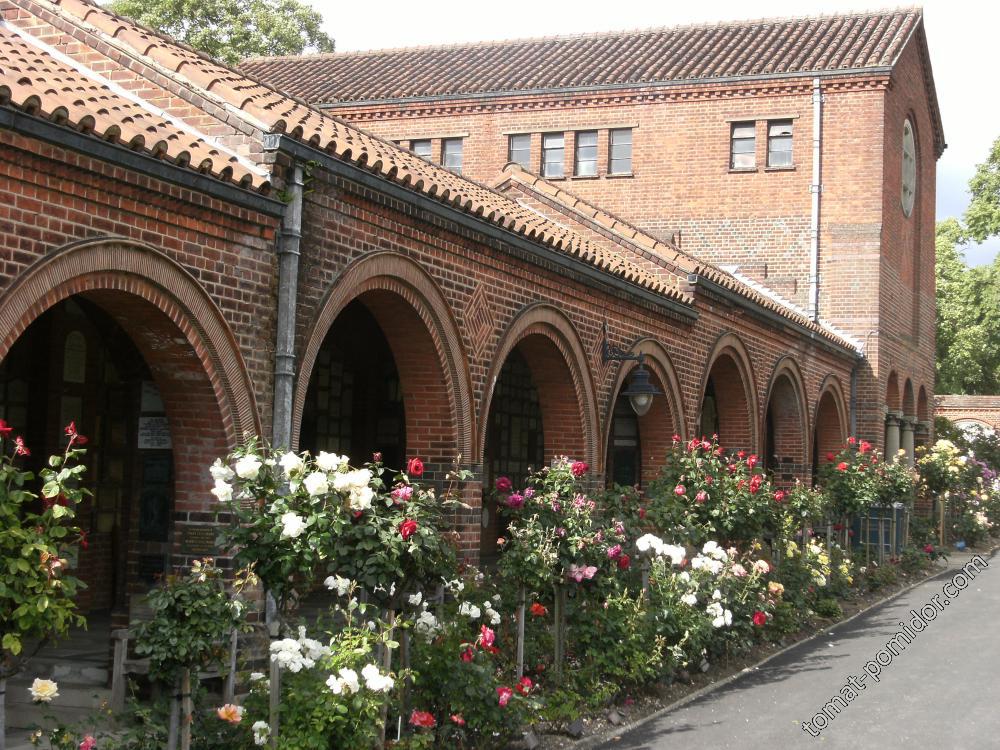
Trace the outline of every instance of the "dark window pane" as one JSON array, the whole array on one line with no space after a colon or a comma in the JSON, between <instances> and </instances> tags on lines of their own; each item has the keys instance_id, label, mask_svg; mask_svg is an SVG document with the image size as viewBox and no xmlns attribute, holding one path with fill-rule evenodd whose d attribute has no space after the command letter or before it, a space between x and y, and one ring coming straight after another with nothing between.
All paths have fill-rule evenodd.
<instances>
[{"instance_id":1,"label":"dark window pane","mask_svg":"<svg viewBox=\"0 0 1000 750\"><path fill-rule=\"evenodd\" d=\"M462 166L463 148L463 139L458 138L452 139L444 139L442 142L442 162L445 167L461 173Z\"/></svg>"},{"instance_id":2,"label":"dark window pane","mask_svg":"<svg viewBox=\"0 0 1000 750\"><path fill-rule=\"evenodd\" d=\"M612 129L609 134L609 173L614 174L627 174L632 172L632 129Z\"/></svg>"},{"instance_id":3,"label":"dark window pane","mask_svg":"<svg viewBox=\"0 0 1000 750\"><path fill-rule=\"evenodd\" d=\"M518 134L509 136L508 161L516 163L526 169L530 169L530 152L531 138L530 134Z\"/></svg>"}]
</instances>

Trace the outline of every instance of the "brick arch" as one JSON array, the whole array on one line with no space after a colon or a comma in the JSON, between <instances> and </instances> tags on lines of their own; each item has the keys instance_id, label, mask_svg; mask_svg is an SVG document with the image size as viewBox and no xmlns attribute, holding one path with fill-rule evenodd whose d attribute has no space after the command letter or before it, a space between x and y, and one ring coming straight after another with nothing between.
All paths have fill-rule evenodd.
<instances>
[{"instance_id":1,"label":"brick arch","mask_svg":"<svg viewBox=\"0 0 1000 750\"><path fill-rule=\"evenodd\" d=\"M292 442L297 447L308 386L320 348L336 318L349 303L357 299L373 314L388 342L396 361L403 393L408 452L435 463L450 463L460 453L465 463L473 460L474 434L470 378L458 328L443 294L429 274L413 260L394 253L380 252L365 257L347 267L332 284L309 327L310 335L303 349L293 403Z\"/></svg>"},{"instance_id":2,"label":"brick arch","mask_svg":"<svg viewBox=\"0 0 1000 750\"><path fill-rule=\"evenodd\" d=\"M676 371L667 350L654 339L640 339L630 350L645 354L645 363L653 383L665 394L656 398L647 414L638 418L642 477L644 485L656 477L672 444L672 438L675 433L685 441L687 432L680 386ZM607 448L609 444L613 413L618 395L623 388L629 375L638 364L634 362L624 362L619 367L611 388L605 415L602 444L605 450L602 465L606 472L608 463Z\"/></svg>"},{"instance_id":3,"label":"brick arch","mask_svg":"<svg viewBox=\"0 0 1000 750\"><path fill-rule=\"evenodd\" d=\"M586 352L574 327L565 315L550 305L539 303L523 309L509 325L498 344L486 382L486 389L481 404L481 414L478 441L478 460L484 460L487 430L494 389L500 370L511 351L517 347L526 358L538 392L543 424L543 436L546 459L562 454L586 460L591 466L597 467L602 453L597 443L599 433L595 390Z\"/></svg>"},{"instance_id":4,"label":"brick arch","mask_svg":"<svg viewBox=\"0 0 1000 750\"><path fill-rule=\"evenodd\" d=\"M808 444L807 408L802 375L793 359L787 356L778 361L772 373L764 413L760 416L764 421L766 434L769 416L773 430L773 442L764 449L772 451L776 461L768 464L768 468L773 471L777 481L788 481L805 476L808 459Z\"/></svg>"},{"instance_id":5,"label":"brick arch","mask_svg":"<svg viewBox=\"0 0 1000 750\"><path fill-rule=\"evenodd\" d=\"M902 409L905 417L913 417L916 412L916 408L913 385L911 380L908 377L905 381L902 402Z\"/></svg>"},{"instance_id":6,"label":"brick arch","mask_svg":"<svg viewBox=\"0 0 1000 750\"><path fill-rule=\"evenodd\" d=\"M926 386L921 385L919 388L916 406L916 417L920 422L927 423L931 418L931 414L929 408L929 400L927 394Z\"/></svg>"},{"instance_id":7,"label":"brick arch","mask_svg":"<svg viewBox=\"0 0 1000 750\"><path fill-rule=\"evenodd\" d=\"M846 444L849 420L842 387L836 376L830 375L824 381L820 388L814 412L812 437L813 454L815 458L814 464L824 463L828 454L837 454Z\"/></svg>"},{"instance_id":8,"label":"brick arch","mask_svg":"<svg viewBox=\"0 0 1000 750\"><path fill-rule=\"evenodd\" d=\"M898 377L897 373L893 369L888 376L886 390L886 406L889 412L898 412L901 408L901 401Z\"/></svg>"},{"instance_id":9,"label":"brick arch","mask_svg":"<svg viewBox=\"0 0 1000 750\"><path fill-rule=\"evenodd\" d=\"M701 420L701 410L709 379L713 380L719 407L719 443L728 450L744 449L754 451L759 443L757 394L750 357L744 343L735 333L722 334L716 342L708 359L700 387L701 400L698 405L698 419Z\"/></svg>"},{"instance_id":10,"label":"brick arch","mask_svg":"<svg viewBox=\"0 0 1000 750\"><path fill-rule=\"evenodd\" d=\"M215 416L221 432L213 442L213 450L220 453L262 430L251 383L238 344L221 311L196 279L177 263L149 245L117 237L103 237L72 243L47 255L28 268L0 298L0 330L7 331L0 343L0 359L4 358L14 342L41 313L72 295L83 294L111 314L134 340L153 372L166 403L175 383L189 383L166 408L172 431L183 430L186 422L198 429L190 436L193 445L200 445L199 431L213 432ZM202 464L212 453L193 457L187 466ZM184 451L175 450L179 466Z\"/></svg>"}]
</instances>

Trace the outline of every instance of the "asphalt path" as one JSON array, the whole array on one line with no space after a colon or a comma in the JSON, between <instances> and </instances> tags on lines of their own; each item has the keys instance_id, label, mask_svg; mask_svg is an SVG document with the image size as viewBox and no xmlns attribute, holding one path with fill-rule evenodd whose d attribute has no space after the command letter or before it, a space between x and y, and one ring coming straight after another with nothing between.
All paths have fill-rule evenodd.
<instances>
[{"instance_id":1,"label":"asphalt path","mask_svg":"<svg viewBox=\"0 0 1000 750\"><path fill-rule=\"evenodd\" d=\"M629 750L755 748L877 748L881 750L900 748L1000 748L1000 556L984 558L989 566L976 573L963 590L949 586L957 567L807 642L798 645L760 666L679 708L659 716L605 744L601 750ZM924 627L906 632L899 623L910 623L926 604ZM907 635L886 646L901 630Z\"/></svg>"}]
</instances>

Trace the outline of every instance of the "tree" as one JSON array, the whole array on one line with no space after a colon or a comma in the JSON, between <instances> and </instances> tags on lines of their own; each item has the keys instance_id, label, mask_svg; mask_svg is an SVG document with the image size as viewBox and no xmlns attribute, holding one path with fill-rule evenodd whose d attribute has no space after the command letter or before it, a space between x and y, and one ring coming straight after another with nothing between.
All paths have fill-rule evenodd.
<instances>
[{"instance_id":1,"label":"tree","mask_svg":"<svg viewBox=\"0 0 1000 750\"><path fill-rule=\"evenodd\" d=\"M996 261L990 266L967 267L960 249L969 236L957 219L951 218L937 224L936 243L937 359L937 393L991 394L1000 392L1000 283L1000 264Z\"/></svg>"},{"instance_id":2,"label":"tree","mask_svg":"<svg viewBox=\"0 0 1000 750\"><path fill-rule=\"evenodd\" d=\"M965 213L965 221L969 237L977 242L982 242L992 236L1000 235L1000 138L996 138L986 161L978 165L976 172L969 182L969 187L972 199Z\"/></svg>"},{"instance_id":3,"label":"tree","mask_svg":"<svg viewBox=\"0 0 1000 750\"><path fill-rule=\"evenodd\" d=\"M308 51L330 52L334 50L334 40L321 30L322 16L318 11L298 0L114 0L110 6L113 11L198 49L230 65L252 56L292 55Z\"/></svg>"}]
</instances>

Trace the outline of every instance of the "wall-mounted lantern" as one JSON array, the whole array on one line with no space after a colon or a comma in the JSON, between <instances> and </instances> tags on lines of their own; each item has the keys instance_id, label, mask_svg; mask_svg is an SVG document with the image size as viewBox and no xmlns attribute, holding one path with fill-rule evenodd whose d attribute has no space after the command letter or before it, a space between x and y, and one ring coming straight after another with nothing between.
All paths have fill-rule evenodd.
<instances>
[{"instance_id":1,"label":"wall-mounted lantern","mask_svg":"<svg viewBox=\"0 0 1000 750\"><path fill-rule=\"evenodd\" d=\"M608 343L607 336L607 322L603 326L602 358L603 362L618 361L636 361L638 364L631 374L625 389L620 394L628 398L632 408L636 415L641 417L647 413L651 407L655 396L663 394L651 381L649 373L644 366L645 354L641 352L637 353L632 353Z\"/></svg>"}]
</instances>

